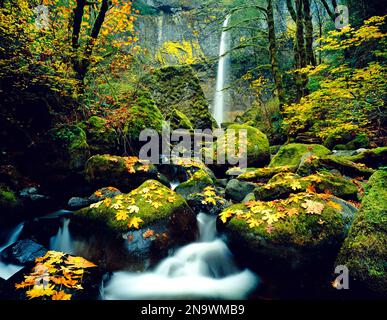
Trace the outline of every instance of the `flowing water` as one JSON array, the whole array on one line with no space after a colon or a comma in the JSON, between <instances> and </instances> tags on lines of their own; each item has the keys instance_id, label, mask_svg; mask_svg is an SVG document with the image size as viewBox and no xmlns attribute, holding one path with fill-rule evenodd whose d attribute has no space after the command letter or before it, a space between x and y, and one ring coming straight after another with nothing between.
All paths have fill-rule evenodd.
<instances>
[{"instance_id":1,"label":"flowing water","mask_svg":"<svg viewBox=\"0 0 387 320\"><path fill-rule=\"evenodd\" d=\"M73 254L74 250L72 241L69 229L70 219L68 218L63 218L62 220L62 224L59 228L57 234L50 239L50 250L52 250L64 252L69 254Z\"/></svg>"},{"instance_id":2,"label":"flowing water","mask_svg":"<svg viewBox=\"0 0 387 320\"><path fill-rule=\"evenodd\" d=\"M221 37L219 53L219 58L217 75L216 86L213 115L215 119L220 126L224 122L225 102L225 91L226 79L228 72L229 56L230 46L231 40L229 32L226 28L228 27L230 16L227 16L224 22Z\"/></svg>"},{"instance_id":3,"label":"flowing water","mask_svg":"<svg viewBox=\"0 0 387 320\"><path fill-rule=\"evenodd\" d=\"M24 267L12 264L7 264L1 261L1 257L0 260L0 278L7 280L16 273ZM8 239L5 244L0 247L0 253L9 246L16 242L19 238L24 226L24 223L21 223L15 227L10 233L10 235Z\"/></svg>"},{"instance_id":4,"label":"flowing water","mask_svg":"<svg viewBox=\"0 0 387 320\"><path fill-rule=\"evenodd\" d=\"M222 299L244 299L255 289L259 281L258 277L249 270L240 271L235 264L230 250L222 240L216 237L216 217L200 213L197 218L199 233L198 242L192 243L181 248L176 253L162 261L153 272L137 273L123 271L114 273L111 279L104 288L104 298L109 300L142 299L177 299L186 298L191 299L195 298Z\"/></svg>"}]
</instances>

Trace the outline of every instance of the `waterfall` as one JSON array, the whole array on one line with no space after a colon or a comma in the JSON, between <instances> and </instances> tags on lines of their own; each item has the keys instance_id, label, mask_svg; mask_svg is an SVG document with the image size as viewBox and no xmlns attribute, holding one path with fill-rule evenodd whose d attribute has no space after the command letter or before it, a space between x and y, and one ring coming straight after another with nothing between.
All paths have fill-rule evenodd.
<instances>
[{"instance_id":1,"label":"waterfall","mask_svg":"<svg viewBox=\"0 0 387 320\"><path fill-rule=\"evenodd\" d=\"M199 241L185 246L180 249L173 255L160 262L153 272L140 273L142 274L121 271L114 273L111 279L104 288L103 292L104 298L109 300L142 299L206 298L211 299L244 299L255 289L258 283L258 277L249 270L240 271L234 263L232 254L225 243L221 240L216 238L216 217L200 213L197 218L199 233Z\"/></svg>"},{"instance_id":2,"label":"waterfall","mask_svg":"<svg viewBox=\"0 0 387 320\"><path fill-rule=\"evenodd\" d=\"M159 15L157 20L158 26L158 32L157 43L159 47L161 47L163 42L163 31L164 19L164 15L162 14L160 16Z\"/></svg>"},{"instance_id":3,"label":"waterfall","mask_svg":"<svg viewBox=\"0 0 387 320\"><path fill-rule=\"evenodd\" d=\"M50 239L50 250L52 250L64 252L69 254L73 254L73 249L71 237L69 229L70 219L65 217L62 221L62 225L60 226L58 231L56 235Z\"/></svg>"},{"instance_id":4,"label":"waterfall","mask_svg":"<svg viewBox=\"0 0 387 320\"><path fill-rule=\"evenodd\" d=\"M225 93L224 88L225 88L227 72L228 72L229 56L227 53L230 49L230 38L229 31L225 30L228 26L228 24L231 16L227 16L223 24L223 30L221 36L218 67L216 83L216 90L215 94L213 115L219 126L224 122L224 117Z\"/></svg>"},{"instance_id":5,"label":"waterfall","mask_svg":"<svg viewBox=\"0 0 387 320\"><path fill-rule=\"evenodd\" d=\"M0 257L0 278L7 280L12 276L23 268L23 266L20 266L12 264L7 264L2 262ZM8 240L4 245L0 247L0 253L6 248L16 242L19 238L24 226L24 222L18 225L11 231L10 236Z\"/></svg>"},{"instance_id":6,"label":"waterfall","mask_svg":"<svg viewBox=\"0 0 387 320\"><path fill-rule=\"evenodd\" d=\"M24 226L24 222L18 225L11 231L10 236L8 240L4 245L0 247L0 252L1 252L6 248L17 241L22 231Z\"/></svg>"}]
</instances>

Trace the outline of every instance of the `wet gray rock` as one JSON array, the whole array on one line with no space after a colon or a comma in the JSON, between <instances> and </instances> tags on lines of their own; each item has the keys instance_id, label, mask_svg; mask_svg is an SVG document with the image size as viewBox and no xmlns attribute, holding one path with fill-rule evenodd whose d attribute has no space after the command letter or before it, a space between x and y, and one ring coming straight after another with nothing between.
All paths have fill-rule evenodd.
<instances>
[{"instance_id":1,"label":"wet gray rock","mask_svg":"<svg viewBox=\"0 0 387 320\"><path fill-rule=\"evenodd\" d=\"M225 190L226 196L232 200L237 202L241 202L245 197L255 189L255 184L234 179L233 179L228 182L228 183Z\"/></svg>"},{"instance_id":2,"label":"wet gray rock","mask_svg":"<svg viewBox=\"0 0 387 320\"><path fill-rule=\"evenodd\" d=\"M68 203L68 207L71 209L77 209L85 207L89 205L90 203L89 199L87 198L73 197L69 199Z\"/></svg>"},{"instance_id":3,"label":"wet gray rock","mask_svg":"<svg viewBox=\"0 0 387 320\"><path fill-rule=\"evenodd\" d=\"M5 249L1 254L0 258L5 262L21 265L25 265L25 264L30 262L34 262L36 258L46 255L47 249L41 245L31 240L27 239L18 241L14 244Z\"/></svg>"}]
</instances>

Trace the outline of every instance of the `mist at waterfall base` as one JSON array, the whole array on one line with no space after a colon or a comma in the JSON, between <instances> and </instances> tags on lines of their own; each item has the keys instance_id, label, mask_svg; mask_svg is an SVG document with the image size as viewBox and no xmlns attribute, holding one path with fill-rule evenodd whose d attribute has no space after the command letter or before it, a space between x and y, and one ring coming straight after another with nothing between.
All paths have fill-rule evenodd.
<instances>
[{"instance_id":1,"label":"mist at waterfall base","mask_svg":"<svg viewBox=\"0 0 387 320\"><path fill-rule=\"evenodd\" d=\"M249 270L240 271L235 264L230 250L222 240L216 237L216 217L201 213L197 217L199 233L199 238L197 242L189 244L177 250L175 254L165 259L157 266L153 272L140 273L126 272L116 272L104 288L104 298L108 300L153 299L245 299L258 286L259 278Z\"/></svg>"},{"instance_id":2,"label":"mist at waterfall base","mask_svg":"<svg viewBox=\"0 0 387 320\"><path fill-rule=\"evenodd\" d=\"M0 260L0 278L7 280L12 276L23 268L23 266L20 266L12 264L8 264L4 263ZM0 248L0 253L9 246L16 242L19 238L24 226L24 223L21 223L15 227L9 234L9 237L5 244L3 244Z\"/></svg>"},{"instance_id":3,"label":"mist at waterfall base","mask_svg":"<svg viewBox=\"0 0 387 320\"><path fill-rule=\"evenodd\" d=\"M218 72L217 70L216 88L214 102L213 115L216 121L220 126L224 121L225 105L226 95L225 88L226 82L226 78L228 73L229 57L228 53L230 49L230 36L229 31L226 30L229 24L230 16L227 16L224 22L221 37L219 53Z\"/></svg>"}]
</instances>

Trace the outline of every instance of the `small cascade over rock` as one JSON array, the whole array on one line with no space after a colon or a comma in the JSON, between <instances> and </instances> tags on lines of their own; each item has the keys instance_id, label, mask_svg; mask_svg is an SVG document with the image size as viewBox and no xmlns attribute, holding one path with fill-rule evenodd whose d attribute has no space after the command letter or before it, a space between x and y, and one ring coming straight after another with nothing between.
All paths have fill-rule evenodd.
<instances>
[{"instance_id":1,"label":"small cascade over rock","mask_svg":"<svg viewBox=\"0 0 387 320\"><path fill-rule=\"evenodd\" d=\"M0 259L0 278L7 280L16 273L24 267L12 264L7 264L1 261L1 256ZM7 240L5 244L0 247L0 253L9 246L16 242L19 238L24 226L24 222L16 226L10 233L9 239Z\"/></svg>"},{"instance_id":2,"label":"small cascade over rock","mask_svg":"<svg viewBox=\"0 0 387 320\"><path fill-rule=\"evenodd\" d=\"M227 29L229 22L231 16L227 16L223 24L223 30L221 36L218 67L216 83L216 89L214 103L213 115L218 124L221 125L224 121L225 104L226 96L225 89L228 72L229 59L229 55L228 53L230 50L231 39L229 31Z\"/></svg>"},{"instance_id":3,"label":"small cascade over rock","mask_svg":"<svg viewBox=\"0 0 387 320\"><path fill-rule=\"evenodd\" d=\"M240 271L235 264L231 253L226 244L221 240L216 238L216 216L200 213L197 218L199 233L199 241L185 246L180 249L173 255L165 259L156 267L154 271L140 274L127 272L115 272L104 290L104 298L109 300L142 299L205 298L212 299L244 299L255 289L259 281L257 276L248 270Z\"/></svg>"},{"instance_id":4,"label":"small cascade over rock","mask_svg":"<svg viewBox=\"0 0 387 320\"><path fill-rule=\"evenodd\" d=\"M64 252L69 254L73 254L74 252L71 236L69 229L70 219L68 218L63 218L62 221L62 225L60 226L58 231L56 235L50 239L50 250L52 250Z\"/></svg>"}]
</instances>

